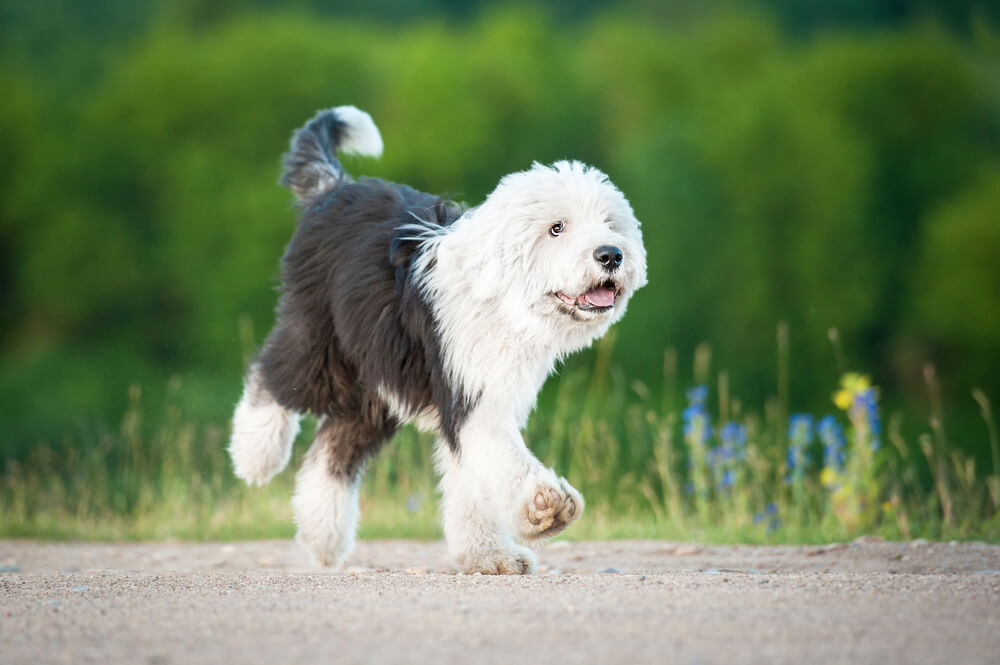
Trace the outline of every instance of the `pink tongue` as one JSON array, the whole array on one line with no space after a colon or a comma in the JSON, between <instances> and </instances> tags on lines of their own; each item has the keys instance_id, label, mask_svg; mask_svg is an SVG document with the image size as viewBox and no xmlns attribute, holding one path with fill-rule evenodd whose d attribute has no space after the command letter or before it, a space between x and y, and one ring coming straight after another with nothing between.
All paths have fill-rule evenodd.
<instances>
[{"instance_id":1,"label":"pink tongue","mask_svg":"<svg viewBox=\"0 0 1000 665\"><path fill-rule=\"evenodd\" d=\"M613 304L615 295L613 290L602 287L598 287L584 294L583 298L586 302L595 307L607 307Z\"/></svg>"}]
</instances>

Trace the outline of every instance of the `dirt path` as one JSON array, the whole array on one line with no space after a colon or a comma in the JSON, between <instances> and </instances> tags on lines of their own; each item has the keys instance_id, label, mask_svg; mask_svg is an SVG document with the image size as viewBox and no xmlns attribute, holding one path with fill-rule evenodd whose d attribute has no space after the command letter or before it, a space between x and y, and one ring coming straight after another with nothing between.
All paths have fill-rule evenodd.
<instances>
[{"instance_id":1,"label":"dirt path","mask_svg":"<svg viewBox=\"0 0 1000 665\"><path fill-rule=\"evenodd\" d=\"M308 567L303 554L289 541L218 544L50 544L0 540L0 663L282 664L287 663L713 663L1000 663L1000 547L977 543L951 544L859 542L821 547L706 547L662 542L554 543L538 552L542 571L533 577L507 578L455 575L442 544L391 541L361 542L348 571L337 575Z\"/></svg>"}]
</instances>

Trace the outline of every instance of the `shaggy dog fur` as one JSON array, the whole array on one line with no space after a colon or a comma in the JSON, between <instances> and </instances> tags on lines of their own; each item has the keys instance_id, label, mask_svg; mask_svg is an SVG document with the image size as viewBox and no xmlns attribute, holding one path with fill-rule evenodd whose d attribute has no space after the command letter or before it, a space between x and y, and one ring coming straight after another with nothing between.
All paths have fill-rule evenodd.
<instances>
[{"instance_id":1,"label":"shaggy dog fur","mask_svg":"<svg viewBox=\"0 0 1000 665\"><path fill-rule=\"evenodd\" d=\"M380 135L368 114L349 106L321 112L293 136L282 180L300 200L301 220L282 260L282 289L276 324L246 378L244 394L236 409L230 451L237 475L252 484L265 482L287 465L301 414L311 412L319 418L318 432L298 474L293 504L299 540L320 564L339 566L352 551L359 514L358 489L365 462L406 422L437 434L436 464L442 476L443 520L450 551L464 572L531 573L536 566L532 551L518 543L552 537L581 515L585 504L578 491L531 455L520 434L545 379L564 355L589 345L623 315L630 296L646 282L645 254L638 223L627 200L601 171L567 160L507 175L481 205L471 208L380 179L350 179L337 159L337 151L379 156L383 147Z\"/></svg>"}]
</instances>

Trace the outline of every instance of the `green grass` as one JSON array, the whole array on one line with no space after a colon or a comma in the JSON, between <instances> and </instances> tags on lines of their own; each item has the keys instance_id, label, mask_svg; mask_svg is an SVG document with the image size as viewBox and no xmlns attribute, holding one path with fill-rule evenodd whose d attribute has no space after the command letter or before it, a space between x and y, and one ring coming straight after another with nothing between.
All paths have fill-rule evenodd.
<instances>
[{"instance_id":1,"label":"green grass","mask_svg":"<svg viewBox=\"0 0 1000 665\"><path fill-rule=\"evenodd\" d=\"M856 375L847 375L837 399L842 403L824 432L827 443L843 444L842 463L824 444L811 421L798 414L789 418L782 396L767 403L760 413L746 410L728 394L726 374L720 372L708 386L708 351L700 350L695 362L699 388L688 392L687 410L675 408L674 357L666 354L664 389L655 395L643 383L629 383L611 361L614 338L602 341L593 367L562 374L544 409L534 415L525 434L536 455L568 477L587 499L587 512L564 536L571 539L658 538L712 542L820 542L873 534L889 538L975 538L1000 541L1000 449L987 396L977 392L992 453L992 468L985 472L946 439L939 413L930 413L928 430L913 441L903 439L898 415L884 419L877 406L877 392ZM289 503L295 468L309 441L311 425L299 437L291 467L263 488L247 488L233 477L226 452L227 425L193 423L174 405L183 387L179 378L168 383L165 405L145 405L139 385L130 387L130 405L117 428L70 438L59 445L36 445L26 459L4 459L0 487L0 537L103 540L288 538L294 534ZM431 438L405 428L368 469L362 493L362 537L440 538ZM933 372L926 374L933 394Z\"/></svg>"}]
</instances>

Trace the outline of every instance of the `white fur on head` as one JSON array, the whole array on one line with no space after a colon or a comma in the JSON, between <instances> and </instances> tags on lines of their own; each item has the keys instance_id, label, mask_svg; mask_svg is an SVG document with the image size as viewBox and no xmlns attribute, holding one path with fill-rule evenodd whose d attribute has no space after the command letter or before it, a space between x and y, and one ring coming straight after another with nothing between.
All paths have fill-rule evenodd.
<instances>
[{"instance_id":1,"label":"white fur on head","mask_svg":"<svg viewBox=\"0 0 1000 665\"><path fill-rule=\"evenodd\" d=\"M424 288L438 318L447 368L453 380L470 394L487 401L497 400L497 408L511 411L519 426L524 424L540 388L557 359L590 344L622 316L632 293L646 283L646 257L639 225L627 200L601 171L577 162L561 161L549 166L534 164L531 169L506 176L484 202L428 241L430 248L420 257ZM604 244L621 248L624 262L612 276L622 289L611 311L567 313L556 293L581 294L609 277L594 257L595 250ZM563 222L564 230L557 238L548 233L555 222Z\"/></svg>"},{"instance_id":2,"label":"white fur on head","mask_svg":"<svg viewBox=\"0 0 1000 665\"><path fill-rule=\"evenodd\" d=\"M383 142L379 131L369 114L351 105L336 107L334 110L338 119L346 125L345 131L337 150L342 152L374 157L379 157L383 150Z\"/></svg>"}]
</instances>

